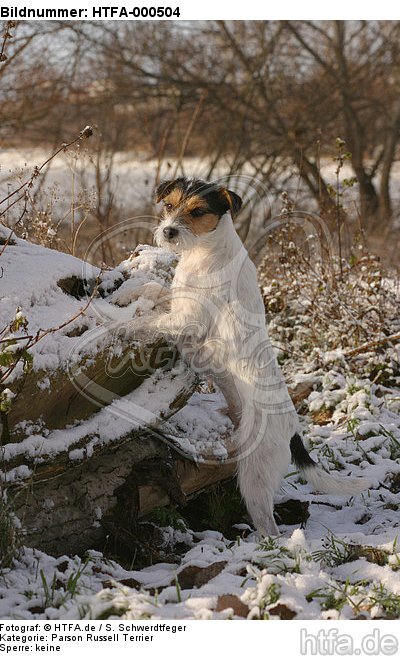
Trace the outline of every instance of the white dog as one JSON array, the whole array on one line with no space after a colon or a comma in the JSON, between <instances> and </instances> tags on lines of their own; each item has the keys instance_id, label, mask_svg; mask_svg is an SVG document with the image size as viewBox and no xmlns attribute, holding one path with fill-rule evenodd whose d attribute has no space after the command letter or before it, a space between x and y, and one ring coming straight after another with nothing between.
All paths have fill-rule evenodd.
<instances>
[{"instance_id":1,"label":"white dog","mask_svg":"<svg viewBox=\"0 0 400 656\"><path fill-rule=\"evenodd\" d=\"M234 439L238 455L237 471L240 489L255 526L261 535L275 535L279 533L273 515L273 498L292 459L318 491L349 496L367 488L365 479L354 480L326 473L310 458L298 433L298 418L269 340L265 322L265 311L257 280L255 268L233 225L232 217L240 210L241 200L235 193L217 185L198 180L180 178L160 184L155 201L164 203L160 222L155 232L156 245L181 254L171 289L167 291L156 283L149 283L144 293L164 301L170 292L170 310L151 316L134 319L132 325L135 336L148 332L159 333L174 340L184 348L189 342L198 367L205 374L213 377L225 396L236 428Z\"/></svg>"}]
</instances>

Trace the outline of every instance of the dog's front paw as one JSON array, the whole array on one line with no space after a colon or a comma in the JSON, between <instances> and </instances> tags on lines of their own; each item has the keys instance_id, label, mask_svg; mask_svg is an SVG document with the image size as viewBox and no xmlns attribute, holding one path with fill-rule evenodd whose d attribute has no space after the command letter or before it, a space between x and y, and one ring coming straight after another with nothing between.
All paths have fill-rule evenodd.
<instances>
[{"instance_id":1,"label":"dog's front paw","mask_svg":"<svg viewBox=\"0 0 400 656\"><path fill-rule=\"evenodd\" d=\"M132 279L128 279L111 295L110 299L111 303L115 304L121 307L124 307L128 305L132 302L137 300L142 295L141 290L145 285L140 285Z\"/></svg>"},{"instance_id":2,"label":"dog's front paw","mask_svg":"<svg viewBox=\"0 0 400 656\"><path fill-rule=\"evenodd\" d=\"M120 306L125 306L141 298L143 298L155 304L161 304L165 302L169 299L170 292L168 288L155 281L150 281L143 284L138 284L138 282L133 279L128 279L114 292L110 298L111 302Z\"/></svg>"}]
</instances>

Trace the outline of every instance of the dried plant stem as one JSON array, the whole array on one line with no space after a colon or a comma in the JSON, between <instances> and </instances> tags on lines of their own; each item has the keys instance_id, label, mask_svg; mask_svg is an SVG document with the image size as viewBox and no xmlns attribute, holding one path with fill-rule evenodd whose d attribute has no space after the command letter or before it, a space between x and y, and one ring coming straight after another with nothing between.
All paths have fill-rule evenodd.
<instances>
[{"instance_id":1,"label":"dried plant stem","mask_svg":"<svg viewBox=\"0 0 400 656\"><path fill-rule=\"evenodd\" d=\"M207 93L205 90L201 95L197 104L195 108L187 129L184 136L181 147L172 176L174 178L176 177L180 167L183 175L183 161L187 146L192 132L203 105L207 97Z\"/></svg>"},{"instance_id":2,"label":"dried plant stem","mask_svg":"<svg viewBox=\"0 0 400 656\"><path fill-rule=\"evenodd\" d=\"M372 349L378 348L387 344L390 342L395 342L400 341L400 332L398 332L381 339L371 341L367 342L362 345L358 347L345 352L345 357L352 357L360 353L362 353Z\"/></svg>"},{"instance_id":3,"label":"dried plant stem","mask_svg":"<svg viewBox=\"0 0 400 656\"><path fill-rule=\"evenodd\" d=\"M26 351L31 348L48 335L57 332L61 330L83 315L84 315L93 300L95 296L100 282L102 271L100 271L98 277L97 277L95 286L89 298L83 308L67 320L57 326L45 330L39 329L35 335L28 335L17 338L13 337L9 338L4 338L0 340L0 344L9 342L27 340L27 343L23 346L23 350ZM3 374L0 379L0 384L3 384L4 382L12 372L18 364L19 360L16 360Z\"/></svg>"},{"instance_id":4,"label":"dried plant stem","mask_svg":"<svg viewBox=\"0 0 400 656\"><path fill-rule=\"evenodd\" d=\"M16 197L11 204L8 204L6 208L0 212L0 218L4 216L10 209L12 207L23 199L25 200L25 207L22 216L20 216L17 222L18 224L26 211L27 195L27 190L33 186L33 182L40 174L43 169L59 154L66 151L70 147L86 138L90 137L93 133L93 130L89 125L80 132L78 136L68 143L64 143L49 157L39 166L35 166L30 177L21 184L18 188L11 192L4 198L0 202L1 206L12 198ZM0 252L0 256L1 256L11 239L15 231L15 225L14 227Z\"/></svg>"},{"instance_id":5,"label":"dried plant stem","mask_svg":"<svg viewBox=\"0 0 400 656\"><path fill-rule=\"evenodd\" d=\"M12 20L6 22L0 52L0 63L4 62L7 60L7 56L5 55L5 51L6 45L8 40L12 38L11 29L15 28L16 22Z\"/></svg>"}]
</instances>

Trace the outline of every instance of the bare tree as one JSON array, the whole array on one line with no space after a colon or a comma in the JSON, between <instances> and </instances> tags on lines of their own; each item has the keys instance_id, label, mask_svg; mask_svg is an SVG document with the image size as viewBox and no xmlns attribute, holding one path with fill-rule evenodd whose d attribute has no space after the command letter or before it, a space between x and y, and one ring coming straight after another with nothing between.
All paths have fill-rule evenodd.
<instances>
[{"instance_id":1,"label":"bare tree","mask_svg":"<svg viewBox=\"0 0 400 656\"><path fill-rule=\"evenodd\" d=\"M102 137L102 148L114 151L118 132L120 147L157 160L154 181L160 176L185 172L187 157L196 156L197 170L206 177L225 175L241 176L242 192L251 202L253 213L243 213L239 227L243 238L252 231L255 216L254 203L259 195L247 181L255 177L266 193L294 192L299 203L316 206L334 226L337 205L330 186L331 181L321 168L321 161L332 156L336 137L344 138L357 184L359 212L364 228L371 230L383 227L388 230L396 212L391 185L392 170L397 154L400 124L399 81L400 59L399 48L400 22L358 21L255 21L179 23L158 21L146 23L124 22L57 23L46 28L34 49L30 40L24 51L37 53L29 61L21 53L22 71L18 88L12 89L16 97L17 116L27 116L33 124L53 138L62 112L64 122L72 126L75 121L97 123ZM44 69L40 70L40 48L50 43L55 34L64 44L57 57L49 56ZM33 80L47 79L36 92L22 83L24 73ZM21 31L21 46L28 39L29 25ZM2 130L10 132L13 126L5 123Z\"/></svg>"}]
</instances>

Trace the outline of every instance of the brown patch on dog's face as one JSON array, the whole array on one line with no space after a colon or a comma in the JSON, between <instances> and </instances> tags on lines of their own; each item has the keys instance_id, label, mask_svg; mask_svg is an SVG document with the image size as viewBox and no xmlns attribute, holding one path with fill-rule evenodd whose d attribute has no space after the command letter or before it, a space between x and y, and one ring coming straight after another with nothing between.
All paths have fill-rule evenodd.
<instances>
[{"instance_id":1,"label":"brown patch on dog's face","mask_svg":"<svg viewBox=\"0 0 400 656\"><path fill-rule=\"evenodd\" d=\"M189 216L184 218L185 223L193 233L197 236L213 231L217 226L219 219L219 217L214 214L208 213L196 218Z\"/></svg>"},{"instance_id":2,"label":"brown patch on dog's face","mask_svg":"<svg viewBox=\"0 0 400 656\"><path fill-rule=\"evenodd\" d=\"M167 212L173 212L182 216L190 215L193 210L199 209L209 209L207 201L205 199L195 195L185 197L182 191L178 188L174 189L163 199L164 203L164 210Z\"/></svg>"},{"instance_id":3,"label":"brown patch on dog's face","mask_svg":"<svg viewBox=\"0 0 400 656\"><path fill-rule=\"evenodd\" d=\"M182 199L182 189L176 188L170 192L163 198L164 208L168 211L172 211L178 207Z\"/></svg>"}]
</instances>

